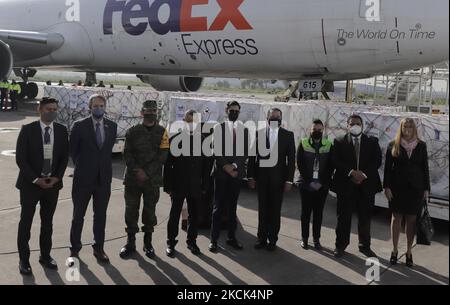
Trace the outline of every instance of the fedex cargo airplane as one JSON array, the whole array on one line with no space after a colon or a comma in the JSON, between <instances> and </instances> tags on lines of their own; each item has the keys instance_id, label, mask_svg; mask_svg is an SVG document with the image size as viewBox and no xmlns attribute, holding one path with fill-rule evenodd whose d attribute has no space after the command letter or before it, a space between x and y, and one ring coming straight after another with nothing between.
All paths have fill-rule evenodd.
<instances>
[{"instance_id":1,"label":"fedex cargo airplane","mask_svg":"<svg viewBox=\"0 0 450 305\"><path fill-rule=\"evenodd\" d=\"M139 78L160 90L177 91L197 91L204 77L231 77L293 80L318 79L329 81L359 79L381 74L408 70L448 60L449 54L449 0L190 0L0 0L0 78L5 78L13 71L26 81L35 74L38 68L91 72L136 74ZM34 83L28 83L29 96L37 91Z\"/></svg>"}]
</instances>

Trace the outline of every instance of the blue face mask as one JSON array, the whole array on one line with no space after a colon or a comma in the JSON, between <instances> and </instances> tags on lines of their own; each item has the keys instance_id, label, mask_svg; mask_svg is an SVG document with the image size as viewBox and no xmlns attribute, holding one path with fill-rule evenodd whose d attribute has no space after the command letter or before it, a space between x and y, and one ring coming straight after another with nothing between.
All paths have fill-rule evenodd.
<instances>
[{"instance_id":1,"label":"blue face mask","mask_svg":"<svg viewBox=\"0 0 450 305\"><path fill-rule=\"evenodd\" d=\"M93 108L91 112L92 112L93 117L97 119L101 119L104 115L105 114L105 110L101 108Z\"/></svg>"}]
</instances>

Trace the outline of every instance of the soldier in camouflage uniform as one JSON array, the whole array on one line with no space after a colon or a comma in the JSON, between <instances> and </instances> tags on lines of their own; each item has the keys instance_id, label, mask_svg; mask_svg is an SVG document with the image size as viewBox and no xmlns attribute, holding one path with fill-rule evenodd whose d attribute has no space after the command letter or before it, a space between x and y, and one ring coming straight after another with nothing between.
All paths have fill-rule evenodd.
<instances>
[{"instance_id":1,"label":"soldier in camouflage uniform","mask_svg":"<svg viewBox=\"0 0 450 305\"><path fill-rule=\"evenodd\" d=\"M160 196L160 188L163 182L162 175L162 167L167 158L169 149L169 139L168 134L164 127L158 125L157 110L157 105L156 101L153 100L144 102L141 113L144 118L143 123L135 126L127 130L124 152L124 158L127 166L124 180L126 209L125 213L126 231L128 234L127 244L120 250L120 258L126 258L136 251L135 234L139 232L138 222L141 196L143 196L144 204L142 214L142 218L144 237L144 252L147 257L153 258L155 254L152 245L152 234L157 223L157 219L155 213L155 208Z\"/></svg>"}]
</instances>

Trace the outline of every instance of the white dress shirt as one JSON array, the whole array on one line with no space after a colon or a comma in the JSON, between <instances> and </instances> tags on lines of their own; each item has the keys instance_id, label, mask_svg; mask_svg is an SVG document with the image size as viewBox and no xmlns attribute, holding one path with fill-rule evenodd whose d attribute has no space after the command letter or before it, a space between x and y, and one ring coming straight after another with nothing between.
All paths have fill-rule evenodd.
<instances>
[{"instance_id":1,"label":"white dress shirt","mask_svg":"<svg viewBox=\"0 0 450 305\"><path fill-rule=\"evenodd\" d=\"M272 148L276 142L278 138L279 128L280 127L274 128L270 128L270 127L268 128L269 132L269 142L270 148Z\"/></svg>"},{"instance_id":2,"label":"white dress shirt","mask_svg":"<svg viewBox=\"0 0 450 305\"><path fill-rule=\"evenodd\" d=\"M50 129L48 130L50 137L50 143L52 152L51 156L53 156L54 142L54 126L53 121L51 124L47 125L41 120L40 121L41 133L42 137L43 151L44 151L45 140L44 137L46 128L49 127ZM36 178L33 182L35 184L38 180L40 178ZM50 159L50 166L52 163L52 159Z\"/></svg>"},{"instance_id":3,"label":"white dress shirt","mask_svg":"<svg viewBox=\"0 0 450 305\"><path fill-rule=\"evenodd\" d=\"M360 156L361 142L362 134L356 137L355 137L351 135L352 143L355 148L356 140L357 138L359 142L359 151L354 153L357 154L357 160L360 160ZM354 170L353 169L348 173L349 178ZM359 164L357 164L357 169L355 170L359 170ZM366 180L367 178L367 177L365 173L362 174L365 176Z\"/></svg>"}]
</instances>

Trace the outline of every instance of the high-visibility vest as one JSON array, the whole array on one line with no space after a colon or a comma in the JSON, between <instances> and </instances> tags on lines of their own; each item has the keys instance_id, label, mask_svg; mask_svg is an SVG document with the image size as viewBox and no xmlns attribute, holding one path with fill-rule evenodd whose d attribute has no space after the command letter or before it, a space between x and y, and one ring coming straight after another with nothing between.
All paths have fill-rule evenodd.
<instances>
[{"instance_id":1,"label":"high-visibility vest","mask_svg":"<svg viewBox=\"0 0 450 305\"><path fill-rule=\"evenodd\" d=\"M16 85L11 84L9 87L10 90L12 91L16 91L18 95L19 94L21 93L21 86L18 84L14 84Z\"/></svg>"},{"instance_id":2,"label":"high-visibility vest","mask_svg":"<svg viewBox=\"0 0 450 305\"><path fill-rule=\"evenodd\" d=\"M0 82L0 89L9 89L9 83L7 82Z\"/></svg>"}]
</instances>

